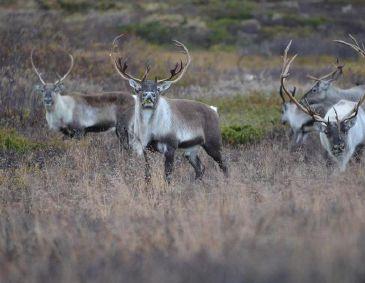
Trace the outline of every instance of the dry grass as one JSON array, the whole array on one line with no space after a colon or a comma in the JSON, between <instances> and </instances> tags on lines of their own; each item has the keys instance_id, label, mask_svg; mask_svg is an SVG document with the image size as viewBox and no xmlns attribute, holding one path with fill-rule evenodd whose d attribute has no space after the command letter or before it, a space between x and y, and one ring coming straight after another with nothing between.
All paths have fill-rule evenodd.
<instances>
[{"instance_id":1,"label":"dry grass","mask_svg":"<svg viewBox=\"0 0 365 283\"><path fill-rule=\"evenodd\" d=\"M186 161L178 157L173 184L168 187L162 180L162 159L155 155L153 187L145 188L143 181L143 163L139 158L121 154L114 137L105 134L105 139L92 137L80 142L68 141L68 150L55 157L45 157L41 164L31 156L24 156L23 162L9 170L0 170L1 221L0 226L0 282L34 282L45 281L60 282L297 282L355 282L364 279L363 259L365 255L364 228L365 211L364 204L365 175L362 165L354 165L343 175L324 167L322 158L310 158L304 161L302 152L293 153L288 150L286 140L265 140L258 144L239 148L227 148L225 152L230 164L231 177L225 180L212 161L204 155L204 161L208 166L204 180L196 183L192 181L193 173Z\"/></svg>"}]
</instances>

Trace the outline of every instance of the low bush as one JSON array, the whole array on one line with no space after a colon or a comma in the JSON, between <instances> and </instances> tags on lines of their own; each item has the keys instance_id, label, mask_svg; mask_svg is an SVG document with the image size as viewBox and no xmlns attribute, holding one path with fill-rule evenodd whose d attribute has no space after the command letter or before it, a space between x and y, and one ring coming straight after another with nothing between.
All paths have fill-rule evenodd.
<instances>
[{"instance_id":1,"label":"low bush","mask_svg":"<svg viewBox=\"0 0 365 283\"><path fill-rule=\"evenodd\" d=\"M224 143L233 144L244 144L249 143L256 142L262 139L264 135L265 131L261 128L259 128L249 125L231 125L229 126L223 126L222 129L222 138Z\"/></svg>"},{"instance_id":2,"label":"low bush","mask_svg":"<svg viewBox=\"0 0 365 283\"><path fill-rule=\"evenodd\" d=\"M14 151L19 153L23 153L40 148L45 145L44 144L33 141L32 141L21 135L16 132L16 131L12 129L2 128L4 129L0 129L0 150L7 150Z\"/></svg>"},{"instance_id":3,"label":"low bush","mask_svg":"<svg viewBox=\"0 0 365 283\"><path fill-rule=\"evenodd\" d=\"M129 33L133 33L146 40L153 43L160 44L165 44L171 40L171 36L175 33L175 29L172 27L167 26L162 23L158 21L154 21L150 22L144 22L131 25L127 26L124 27L125 31Z\"/></svg>"}]
</instances>

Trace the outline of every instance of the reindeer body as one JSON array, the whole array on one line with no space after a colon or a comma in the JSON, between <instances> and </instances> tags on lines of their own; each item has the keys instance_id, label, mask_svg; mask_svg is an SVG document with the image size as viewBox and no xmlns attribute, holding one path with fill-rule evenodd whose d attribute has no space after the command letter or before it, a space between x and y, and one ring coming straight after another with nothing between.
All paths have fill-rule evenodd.
<instances>
[{"instance_id":1,"label":"reindeer body","mask_svg":"<svg viewBox=\"0 0 365 283\"><path fill-rule=\"evenodd\" d=\"M362 97L365 91L365 85L361 85L357 86L347 89L343 89L333 85L330 81L320 81L306 94L305 94L301 100L303 102L305 98L306 103L315 107L320 107L324 111L323 115L335 104L341 100L344 99L351 101L359 101Z\"/></svg>"},{"instance_id":2,"label":"reindeer body","mask_svg":"<svg viewBox=\"0 0 365 283\"><path fill-rule=\"evenodd\" d=\"M347 125L337 122L343 120L350 115L357 103L346 100L341 100L334 105L325 115L324 120L327 120L331 126L327 126L328 130L320 132L320 140L322 145L333 160L337 162L341 171L344 171L348 162L356 152L362 148L365 142L365 113L363 109L359 107L357 115L351 123L351 126L346 127L349 129L344 129Z\"/></svg>"},{"instance_id":3,"label":"reindeer body","mask_svg":"<svg viewBox=\"0 0 365 283\"><path fill-rule=\"evenodd\" d=\"M172 99L160 97L155 108L144 108L136 97L134 116L133 122L129 131L133 133L132 147L141 155L148 149L156 150L165 155L165 171L167 180L169 181L172 170L174 154L176 149L183 149L185 156L194 168L196 173L196 178L201 178L204 172L204 167L201 163L197 153L201 145L205 150L219 165L226 175L228 170L222 159L221 152L222 143L219 125L219 117L214 107L206 105L202 103L184 99Z\"/></svg>"},{"instance_id":4,"label":"reindeer body","mask_svg":"<svg viewBox=\"0 0 365 283\"><path fill-rule=\"evenodd\" d=\"M158 150L163 153L166 151L166 144L176 149L182 148L188 151L197 146L208 144L212 142L221 145L221 137L219 127L219 118L217 112L209 106L202 103L183 99L171 99L160 97L159 101L155 109L143 109L139 103L135 103L135 114L133 126L133 132L136 139L134 146L138 153L142 154L143 150L152 142L157 142Z\"/></svg>"},{"instance_id":5,"label":"reindeer body","mask_svg":"<svg viewBox=\"0 0 365 283\"><path fill-rule=\"evenodd\" d=\"M78 93L71 93L66 95L54 94L52 105L45 103L46 114L46 118L48 125L51 130L60 131L70 137L80 137L89 132L98 132L112 130L116 130L117 122L121 123L120 119L118 119L118 112L123 112L134 108L134 99L130 94L121 92L110 92L93 95L85 95ZM124 121L126 128L129 121ZM132 117L132 112L129 118L130 120Z\"/></svg>"},{"instance_id":6,"label":"reindeer body","mask_svg":"<svg viewBox=\"0 0 365 283\"><path fill-rule=\"evenodd\" d=\"M281 120L282 124L288 124L292 130L294 141L297 145L303 144L308 136L308 132L310 132L313 125L313 118L301 111L293 102L287 102L282 104L282 115Z\"/></svg>"}]
</instances>

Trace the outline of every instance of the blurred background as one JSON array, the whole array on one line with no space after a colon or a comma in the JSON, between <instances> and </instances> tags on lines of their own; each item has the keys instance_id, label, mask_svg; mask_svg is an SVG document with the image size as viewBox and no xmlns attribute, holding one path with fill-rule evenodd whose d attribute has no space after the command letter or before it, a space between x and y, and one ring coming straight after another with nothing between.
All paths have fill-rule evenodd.
<instances>
[{"instance_id":1,"label":"blurred background","mask_svg":"<svg viewBox=\"0 0 365 283\"><path fill-rule=\"evenodd\" d=\"M319 0L313 1L235 1L202 0L180 1L133 1L39 0L19 1L1 0L0 5L0 28L1 100L0 111L1 123L11 127L44 126L39 118L42 113L41 101L33 91L37 79L30 66L29 54L32 48L36 48L35 60L46 79L55 81L57 73L66 72L68 65L66 50L74 55L76 63L67 83L69 91L75 90L90 93L97 91L129 90L128 86L116 73L108 56L113 38L122 33L128 34L128 44L119 43L121 55L127 57L132 72L139 74L147 61L154 65L150 76L165 76L176 61L178 54L171 43L171 39L177 39L188 45L193 57L193 62L183 81L171 90L170 94L199 99L210 103L212 97L222 112L224 124L255 124L247 113L234 115L234 109L225 115L227 103L243 108L245 97L255 94L258 99L267 99L271 94L276 100L281 62L280 56L289 39L293 39L292 52L300 54L293 68L292 75L301 91L307 90L313 82L306 80L306 74L319 75L329 71L336 57L347 62L344 79L338 82L343 87L363 83L364 68L358 63L355 52L332 42L333 39L346 39L349 32L360 40L365 37L365 21L362 16L365 11L364 1ZM267 119L270 123L278 119L274 114ZM234 97L238 98L238 103L231 101Z\"/></svg>"}]
</instances>

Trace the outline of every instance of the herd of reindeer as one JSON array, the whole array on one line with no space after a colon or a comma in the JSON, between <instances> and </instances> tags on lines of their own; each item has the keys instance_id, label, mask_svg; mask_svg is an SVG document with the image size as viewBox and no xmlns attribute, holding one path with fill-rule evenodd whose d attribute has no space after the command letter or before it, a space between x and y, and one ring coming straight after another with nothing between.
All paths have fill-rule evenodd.
<instances>
[{"instance_id":1,"label":"herd of reindeer","mask_svg":"<svg viewBox=\"0 0 365 283\"><path fill-rule=\"evenodd\" d=\"M42 95L48 125L51 130L59 131L68 137L80 138L91 132L115 131L122 148L143 155L145 160L145 182L151 182L151 170L149 162L148 151L157 151L163 154L165 159L165 180L169 183L172 177L175 150L182 149L186 158L194 169L196 179L202 179L205 169L198 155L200 146L215 160L226 177L228 177L228 168L222 154L222 141L218 111L216 107L192 100L167 98L163 95L171 86L182 78L191 62L191 57L185 45L178 41L173 41L176 47L180 48L186 57L186 62L180 61L170 70L170 75L163 79L156 78L152 80L147 78L151 68L147 64L143 75L140 79L127 73L128 65L126 59L116 55L117 43L126 36L121 34L114 39L110 55L115 68L121 77L129 82L134 94L123 92L104 92L91 95L65 92L63 82L71 72L74 65L73 55L69 54L70 66L66 74L53 83L45 82L35 65L33 58L34 48L31 53L31 64L41 83L35 89ZM352 157L359 158L365 141L365 113L361 106L365 99L365 84L348 89L340 89L332 84L342 73L343 66L337 61L334 71L320 78L309 77L315 81L314 86L298 100L295 97L296 87L289 91L286 85L289 74L289 69L296 56L288 57L291 41L284 51L282 68L280 78L280 95L282 99L282 123L289 124L296 144L304 144L309 133L314 131L319 133L321 143L329 159L337 163L341 171L345 170L347 164ZM352 48L365 58L365 48L350 35L352 42L336 41Z\"/></svg>"}]
</instances>

